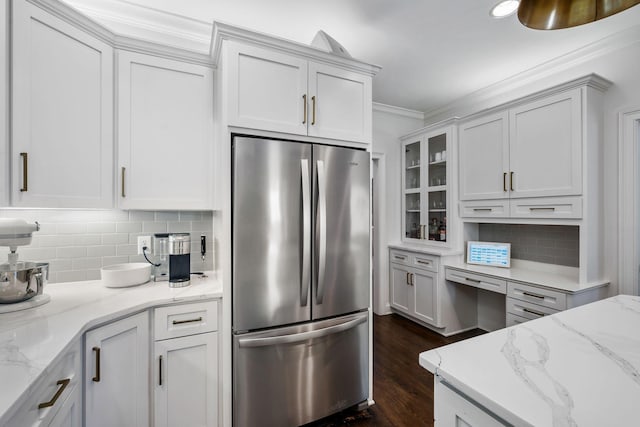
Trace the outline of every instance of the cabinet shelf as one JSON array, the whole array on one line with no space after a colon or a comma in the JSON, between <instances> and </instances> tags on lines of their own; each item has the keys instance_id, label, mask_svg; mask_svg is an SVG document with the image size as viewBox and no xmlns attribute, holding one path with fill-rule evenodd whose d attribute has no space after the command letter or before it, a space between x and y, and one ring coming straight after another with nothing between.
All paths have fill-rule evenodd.
<instances>
[{"instance_id":1,"label":"cabinet shelf","mask_svg":"<svg viewBox=\"0 0 640 427\"><path fill-rule=\"evenodd\" d=\"M407 209L406 212L409 213L419 213L421 212L420 209Z\"/></svg>"},{"instance_id":2,"label":"cabinet shelf","mask_svg":"<svg viewBox=\"0 0 640 427\"><path fill-rule=\"evenodd\" d=\"M446 166L446 160L442 160L440 161L428 162L429 166Z\"/></svg>"},{"instance_id":3,"label":"cabinet shelf","mask_svg":"<svg viewBox=\"0 0 640 427\"><path fill-rule=\"evenodd\" d=\"M407 170L419 169L421 165L419 164L415 165L409 166L406 167Z\"/></svg>"},{"instance_id":4,"label":"cabinet shelf","mask_svg":"<svg viewBox=\"0 0 640 427\"><path fill-rule=\"evenodd\" d=\"M429 209L429 212L438 213L442 212L446 212L448 210L445 208L439 208L435 209Z\"/></svg>"},{"instance_id":5,"label":"cabinet shelf","mask_svg":"<svg viewBox=\"0 0 640 427\"><path fill-rule=\"evenodd\" d=\"M405 189L405 194L415 194L420 193L420 188L407 188L409 189Z\"/></svg>"}]
</instances>

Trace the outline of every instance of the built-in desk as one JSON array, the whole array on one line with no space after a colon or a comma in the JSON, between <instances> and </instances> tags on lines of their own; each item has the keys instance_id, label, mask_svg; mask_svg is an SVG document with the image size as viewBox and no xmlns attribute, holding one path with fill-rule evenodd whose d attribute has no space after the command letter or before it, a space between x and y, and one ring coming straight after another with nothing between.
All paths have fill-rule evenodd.
<instances>
[{"instance_id":1,"label":"built-in desk","mask_svg":"<svg viewBox=\"0 0 640 427\"><path fill-rule=\"evenodd\" d=\"M478 327L488 330L494 330L531 320L608 297L608 281L585 283L579 282L578 268L518 260L512 260L512 268L488 267L468 264L461 260L453 260L445 264L445 279L454 282L474 287L480 290L478 294Z\"/></svg>"}]
</instances>

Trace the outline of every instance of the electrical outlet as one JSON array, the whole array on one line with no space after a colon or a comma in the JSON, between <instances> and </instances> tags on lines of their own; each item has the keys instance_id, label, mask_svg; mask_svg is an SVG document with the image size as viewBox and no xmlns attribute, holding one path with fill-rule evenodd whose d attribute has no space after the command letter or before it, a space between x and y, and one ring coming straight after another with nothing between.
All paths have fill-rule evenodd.
<instances>
[{"instance_id":1,"label":"electrical outlet","mask_svg":"<svg viewBox=\"0 0 640 427\"><path fill-rule=\"evenodd\" d=\"M147 253L151 253L151 237L149 236L138 236L137 241L137 253L139 254L143 254L143 247L147 247Z\"/></svg>"}]
</instances>

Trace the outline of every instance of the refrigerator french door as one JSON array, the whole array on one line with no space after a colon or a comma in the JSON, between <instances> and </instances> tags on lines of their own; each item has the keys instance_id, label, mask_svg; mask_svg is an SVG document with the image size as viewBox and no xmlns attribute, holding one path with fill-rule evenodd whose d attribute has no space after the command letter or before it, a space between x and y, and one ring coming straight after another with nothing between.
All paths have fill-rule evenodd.
<instances>
[{"instance_id":1,"label":"refrigerator french door","mask_svg":"<svg viewBox=\"0 0 640 427\"><path fill-rule=\"evenodd\" d=\"M368 390L368 364L369 246L369 156L366 151L295 142L236 136L233 140L233 235L232 319L234 338L233 392L235 425L301 425L364 401Z\"/></svg>"}]
</instances>

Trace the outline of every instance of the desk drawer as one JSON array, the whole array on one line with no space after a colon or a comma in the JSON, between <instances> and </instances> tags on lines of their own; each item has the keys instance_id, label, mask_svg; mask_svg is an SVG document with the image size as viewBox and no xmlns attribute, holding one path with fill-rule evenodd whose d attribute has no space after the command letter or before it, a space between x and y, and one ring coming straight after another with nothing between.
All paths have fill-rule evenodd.
<instances>
[{"instance_id":1,"label":"desk drawer","mask_svg":"<svg viewBox=\"0 0 640 427\"><path fill-rule=\"evenodd\" d=\"M507 295L510 297L549 308L562 311L566 309L566 294L561 292L533 286L511 282L508 282Z\"/></svg>"},{"instance_id":2,"label":"desk drawer","mask_svg":"<svg viewBox=\"0 0 640 427\"><path fill-rule=\"evenodd\" d=\"M400 251L396 250L391 250L390 253L390 262L406 265L410 265L411 261L410 260L410 253Z\"/></svg>"},{"instance_id":3,"label":"desk drawer","mask_svg":"<svg viewBox=\"0 0 640 427\"><path fill-rule=\"evenodd\" d=\"M558 313L560 311L543 306L523 301L509 297L507 297L506 305L506 311L511 314L531 320L543 317L547 315Z\"/></svg>"},{"instance_id":4,"label":"desk drawer","mask_svg":"<svg viewBox=\"0 0 640 427\"><path fill-rule=\"evenodd\" d=\"M218 329L218 300L204 302L183 304L157 308L154 311L154 320L155 340L160 340L197 334L214 331Z\"/></svg>"},{"instance_id":5,"label":"desk drawer","mask_svg":"<svg viewBox=\"0 0 640 427\"><path fill-rule=\"evenodd\" d=\"M465 272L453 269L445 268L445 278L447 280L486 290L502 294L506 294L507 281L503 280L484 276L468 272Z\"/></svg>"},{"instance_id":6,"label":"desk drawer","mask_svg":"<svg viewBox=\"0 0 640 427\"><path fill-rule=\"evenodd\" d=\"M506 313L506 327L514 326L515 325L524 323L530 320L530 319L510 313Z\"/></svg>"}]
</instances>

